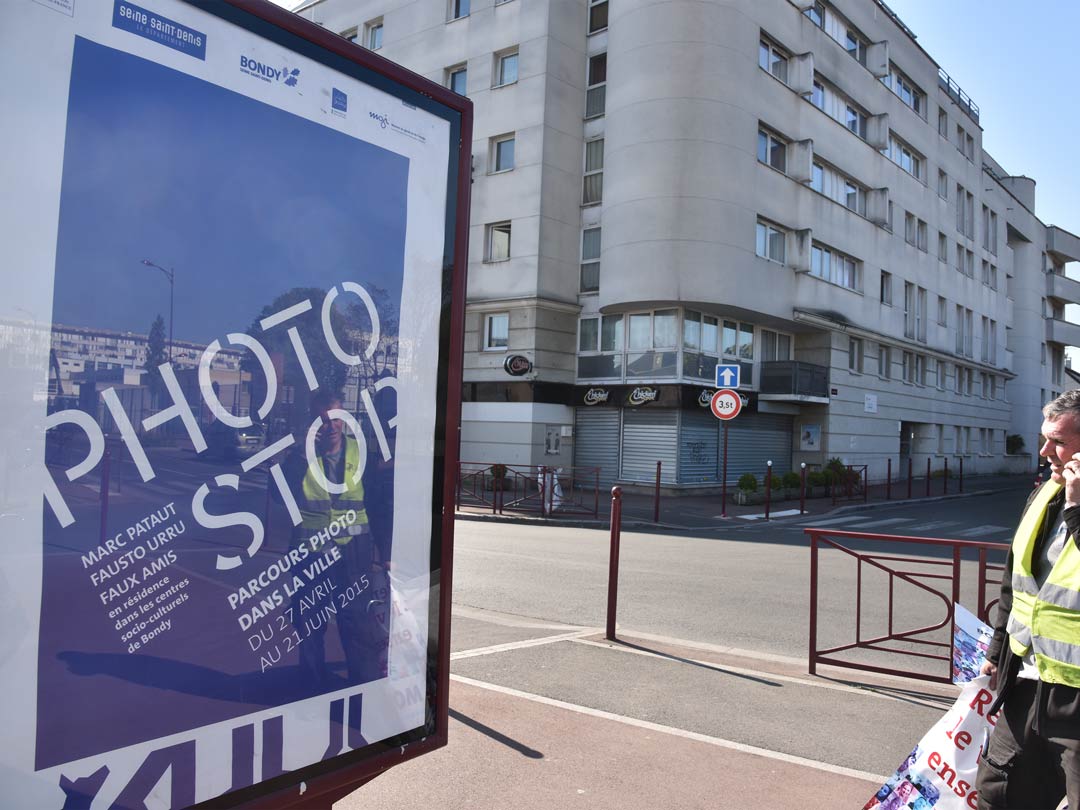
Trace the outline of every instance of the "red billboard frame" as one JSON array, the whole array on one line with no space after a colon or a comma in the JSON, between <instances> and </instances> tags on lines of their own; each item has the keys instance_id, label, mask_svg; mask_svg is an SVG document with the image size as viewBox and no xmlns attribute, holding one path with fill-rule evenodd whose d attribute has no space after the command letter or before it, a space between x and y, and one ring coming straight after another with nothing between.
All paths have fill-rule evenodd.
<instances>
[{"instance_id":1,"label":"red billboard frame","mask_svg":"<svg viewBox=\"0 0 1080 810\"><path fill-rule=\"evenodd\" d=\"M437 489L442 495L442 509L434 525L439 525L439 549L432 549L433 563L438 554L438 624L433 733L415 742L407 743L327 772L305 778L304 773L321 766L309 766L260 784L204 802L197 806L271 810L294 808L331 808L333 803L391 767L447 745L448 733L451 601L453 564L454 482L459 453L457 438L460 421L462 384L466 274L467 269L472 135L472 101L265 0L184 0L194 6L245 25L235 14L222 14L222 6L248 16L251 23L265 23L350 62L405 89L418 93L457 116L458 143L451 143L450 180L447 202L447 242L445 274L450 274L450 298L443 301L443 324L440 343L440 365L447 368L446 401L436 425L436 463L433 470ZM355 751L328 761L354 757ZM261 795L251 797L265 787Z\"/></svg>"}]
</instances>

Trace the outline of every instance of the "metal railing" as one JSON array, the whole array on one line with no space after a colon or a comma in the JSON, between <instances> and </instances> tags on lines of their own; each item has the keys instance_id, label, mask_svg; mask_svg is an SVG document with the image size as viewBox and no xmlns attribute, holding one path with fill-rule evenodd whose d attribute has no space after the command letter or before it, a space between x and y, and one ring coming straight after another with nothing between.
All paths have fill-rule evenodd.
<instances>
[{"instance_id":1,"label":"metal railing","mask_svg":"<svg viewBox=\"0 0 1080 810\"><path fill-rule=\"evenodd\" d=\"M489 511L493 514L534 514L544 517L598 516L600 501L599 467L569 467L518 465L484 462L459 462L456 486L456 508Z\"/></svg>"},{"instance_id":2,"label":"metal railing","mask_svg":"<svg viewBox=\"0 0 1080 810\"><path fill-rule=\"evenodd\" d=\"M977 123L979 122L980 113L979 108L959 86L947 73L943 68L939 68L938 77L940 87L945 90L954 101L963 110Z\"/></svg>"},{"instance_id":3,"label":"metal railing","mask_svg":"<svg viewBox=\"0 0 1080 810\"><path fill-rule=\"evenodd\" d=\"M1004 565L990 562L990 556L1003 558L1009 547L998 543L898 536L812 528L804 530L810 539L810 597L809 672L814 675L821 664L950 684L953 669L951 651L954 604L961 601L961 592L974 584L976 613L980 620L988 622L989 610L997 601L996 585ZM854 641L820 648L819 608L822 601L819 552L822 547L839 552L844 558L856 562ZM941 675L914 667L886 666L865 659L881 660L912 659L922 663L933 662L934 669L940 661ZM900 585L915 587L920 598L898 603L896 591ZM855 550L854 543L886 542L893 547L887 551ZM976 567L975 582L962 578L964 552ZM884 624L884 632L866 632L867 624ZM838 656L862 652L862 660ZM988 601L988 586L992 587L993 598ZM879 580L876 584L867 582L873 575ZM887 587L881 587L881 576L887 579ZM828 595L835 608L835 593ZM839 628L830 625L829 631L835 634ZM839 584L837 576L826 581ZM923 549L922 554L914 554L913 549Z\"/></svg>"}]
</instances>

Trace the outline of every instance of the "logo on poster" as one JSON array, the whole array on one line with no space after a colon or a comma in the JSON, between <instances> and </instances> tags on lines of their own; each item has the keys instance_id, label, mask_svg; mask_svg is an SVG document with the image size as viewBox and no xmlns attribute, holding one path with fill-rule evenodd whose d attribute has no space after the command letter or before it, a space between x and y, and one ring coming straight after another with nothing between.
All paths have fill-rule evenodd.
<instances>
[{"instance_id":1,"label":"logo on poster","mask_svg":"<svg viewBox=\"0 0 1080 810\"><path fill-rule=\"evenodd\" d=\"M369 112L369 117L379 122L381 128L385 129L390 123L388 116L374 112Z\"/></svg>"},{"instance_id":2,"label":"logo on poster","mask_svg":"<svg viewBox=\"0 0 1080 810\"><path fill-rule=\"evenodd\" d=\"M281 83L290 87L295 87L298 83L300 72L299 68L289 69L286 65L279 69L242 55L240 59L240 66L241 72L269 83Z\"/></svg>"},{"instance_id":3,"label":"logo on poster","mask_svg":"<svg viewBox=\"0 0 1080 810\"><path fill-rule=\"evenodd\" d=\"M343 113L347 111L347 94L336 88L332 88L332 109Z\"/></svg>"}]
</instances>

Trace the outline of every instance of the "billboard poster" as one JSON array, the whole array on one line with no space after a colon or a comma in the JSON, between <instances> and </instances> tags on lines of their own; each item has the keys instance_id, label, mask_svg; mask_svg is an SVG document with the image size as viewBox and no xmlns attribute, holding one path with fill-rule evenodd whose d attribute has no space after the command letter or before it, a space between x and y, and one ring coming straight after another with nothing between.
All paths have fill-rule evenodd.
<instances>
[{"instance_id":1,"label":"billboard poster","mask_svg":"<svg viewBox=\"0 0 1080 810\"><path fill-rule=\"evenodd\" d=\"M447 371L438 361L448 330L447 244L453 208L454 117L365 70L222 4L189 4L178 0L12 1L1 10L0 61L8 77L0 94L7 116L1 230L12 255L0 285L0 530L0 601L6 617L0 649L0 773L10 806L45 808L181 808L224 796L245 797L256 784L312 773L352 752L374 752L421 739L432 732L440 498L434 482Z\"/></svg>"}]
</instances>

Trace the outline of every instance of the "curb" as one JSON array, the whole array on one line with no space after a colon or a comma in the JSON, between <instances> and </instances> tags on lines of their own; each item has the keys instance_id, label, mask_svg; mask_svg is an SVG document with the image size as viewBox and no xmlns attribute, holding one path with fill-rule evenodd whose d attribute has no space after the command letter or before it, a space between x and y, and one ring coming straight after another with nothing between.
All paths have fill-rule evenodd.
<instances>
[{"instance_id":1,"label":"curb","mask_svg":"<svg viewBox=\"0 0 1080 810\"><path fill-rule=\"evenodd\" d=\"M553 526L569 528L610 529L610 521L606 519L557 519L519 515L503 515L463 512L455 512L455 520L541 526ZM798 517L812 516L825 518L880 505L899 506L990 495L1010 490L1003 488L908 499L880 500L839 506L827 511L818 513L806 512ZM731 524L740 517L735 515L718 519L715 525L688 526L661 522L657 523L643 520L625 519L622 524L622 529L639 530L695 531L712 531L734 525L739 526L752 524ZM788 521L771 519L767 523ZM761 520L759 525L767 521Z\"/></svg>"}]
</instances>

